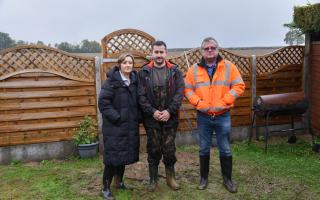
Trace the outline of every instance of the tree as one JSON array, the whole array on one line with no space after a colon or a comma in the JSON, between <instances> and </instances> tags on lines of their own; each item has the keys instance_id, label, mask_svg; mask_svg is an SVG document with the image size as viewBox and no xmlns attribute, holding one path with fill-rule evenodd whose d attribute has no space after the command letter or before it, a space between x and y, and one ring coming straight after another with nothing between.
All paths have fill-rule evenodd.
<instances>
[{"instance_id":1,"label":"tree","mask_svg":"<svg viewBox=\"0 0 320 200\"><path fill-rule=\"evenodd\" d=\"M8 48L14 46L15 42L13 39L12 40L8 33L6 33L0 32L0 50L3 49Z\"/></svg>"},{"instance_id":2,"label":"tree","mask_svg":"<svg viewBox=\"0 0 320 200\"><path fill-rule=\"evenodd\" d=\"M36 41L38 42L35 44L40 45L45 45L44 42L40 41Z\"/></svg>"},{"instance_id":3,"label":"tree","mask_svg":"<svg viewBox=\"0 0 320 200\"><path fill-rule=\"evenodd\" d=\"M86 39L81 42L81 48L80 46L81 52L86 53L96 53L101 51L100 44L98 42L94 41L90 41L87 39Z\"/></svg>"},{"instance_id":4,"label":"tree","mask_svg":"<svg viewBox=\"0 0 320 200\"><path fill-rule=\"evenodd\" d=\"M55 45L56 48L69 52L76 53L96 53L101 51L100 45L98 42L94 41L90 41L86 39L79 44L81 45L77 44L74 45L67 42L64 42L56 44Z\"/></svg>"},{"instance_id":5,"label":"tree","mask_svg":"<svg viewBox=\"0 0 320 200\"><path fill-rule=\"evenodd\" d=\"M76 44L74 45L67 42L65 42L57 43L53 46L59 49L67 52L76 53L97 53L101 51L101 49L100 44L96 41L89 41L88 39L84 39L80 44ZM19 45L26 45L30 44L35 45L33 44L40 45L46 45L41 41L37 41L36 43L32 42L31 43L27 41L19 40L14 40L10 37L8 33L6 33L0 32L0 50L3 49L16 46ZM48 46L50 47L51 45L49 42Z\"/></svg>"},{"instance_id":6,"label":"tree","mask_svg":"<svg viewBox=\"0 0 320 200\"><path fill-rule=\"evenodd\" d=\"M287 44L291 45L296 44L296 45L303 44L305 40L304 38L304 34L302 33L300 29L296 28L295 24L293 23L289 23L291 24L285 24L282 26L289 28L289 30L286 34L284 40L286 43Z\"/></svg>"},{"instance_id":7,"label":"tree","mask_svg":"<svg viewBox=\"0 0 320 200\"><path fill-rule=\"evenodd\" d=\"M74 47L73 46L73 45L67 42L63 42L55 44L55 47L61 50L68 52L73 52Z\"/></svg>"},{"instance_id":8,"label":"tree","mask_svg":"<svg viewBox=\"0 0 320 200\"><path fill-rule=\"evenodd\" d=\"M27 45L28 43L28 42L21 40L19 40L15 42L15 45Z\"/></svg>"}]
</instances>

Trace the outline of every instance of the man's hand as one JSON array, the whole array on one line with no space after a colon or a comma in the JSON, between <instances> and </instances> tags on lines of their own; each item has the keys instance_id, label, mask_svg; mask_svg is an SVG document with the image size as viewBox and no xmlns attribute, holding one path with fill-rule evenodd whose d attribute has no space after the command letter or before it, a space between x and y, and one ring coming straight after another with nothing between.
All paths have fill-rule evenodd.
<instances>
[{"instance_id":1,"label":"man's hand","mask_svg":"<svg viewBox=\"0 0 320 200\"><path fill-rule=\"evenodd\" d=\"M160 121L161 113L159 110L156 110L153 115L153 118L158 121Z\"/></svg>"},{"instance_id":2,"label":"man's hand","mask_svg":"<svg viewBox=\"0 0 320 200\"><path fill-rule=\"evenodd\" d=\"M169 120L170 116L170 113L166 110L160 112L160 116L159 120L161 121L165 121L165 122Z\"/></svg>"}]
</instances>

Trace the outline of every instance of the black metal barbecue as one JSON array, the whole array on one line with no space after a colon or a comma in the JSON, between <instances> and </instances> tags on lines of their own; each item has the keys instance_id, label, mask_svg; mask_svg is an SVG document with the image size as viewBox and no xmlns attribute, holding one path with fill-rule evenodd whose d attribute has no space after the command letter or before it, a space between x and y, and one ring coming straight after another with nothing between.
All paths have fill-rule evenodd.
<instances>
[{"instance_id":1,"label":"black metal barbecue","mask_svg":"<svg viewBox=\"0 0 320 200\"><path fill-rule=\"evenodd\" d=\"M303 92L293 92L291 93L287 93L267 95L257 96L254 101L253 106L253 115L251 129L249 137L249 142L250 144L253 134L253 128L255 128L256 135L256 139L259 140L259 135L257 131L257 127L255 123L257 117L264 118L265 128L265 133L264 137L265 141L265 151L267 150L267 146L268 138L271 132L285 132L290 131L292 135L288 135L289 137L288 142L295 142L296 139L295 134L295 130L307 129L305 128L294 128L294 117L297 115L301 115L307 112L308 106L308 102ZM291 128L289 129L281 130L269 131L269 123L270 117L275 116L286 116L284 115L291 116ZM307 119L309 124L310 120ZM312 131L308 131L312 134Z\"/></svg>"}]
</instances>

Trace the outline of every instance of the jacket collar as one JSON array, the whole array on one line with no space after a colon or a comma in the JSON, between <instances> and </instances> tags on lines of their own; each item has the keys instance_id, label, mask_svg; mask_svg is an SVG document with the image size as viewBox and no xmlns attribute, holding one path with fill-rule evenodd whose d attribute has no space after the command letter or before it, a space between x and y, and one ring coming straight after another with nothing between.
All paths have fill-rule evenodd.
<instances>
[{"instance_id":1,"label":"jacket collar","mask_svg":"<svg viewBox=\"0 0 320 200\"><path fill-rule=\"evenodd\" d=\"M200 63L198 63L198 66L205 67L206 66L204 58L202 57L200 61ZM223 58L219 55L221 54L218 54L216 63L218 64Z\"/></svg>"},{"instance_id":2,"label":"jacket collar","mask_svg":"<svg viewBox=\"0 0 320 200\"><path fill-rule=\"evenodd\" d=\"M166 60L165 59L165 64L169 69L173 67L174 65L174 64ZM154 60L152 60L146 65L150 68L154 67Z\"/></svg>"},{"instance_id":3,"label":"jacket collar","mask_svg":"<svg viewBox=\"0 0 320 200\"><path fill-rule=\"evenodd\" d=\"M113 81L119 82L123 82L123 81L120 74L120 68L117 66L113 67L107 74L107 77L109 77L113 83ZM134 84L137 82L137 73L134 69L130 74L130 81L133 85Z\"/></svg>"}]
</instances>

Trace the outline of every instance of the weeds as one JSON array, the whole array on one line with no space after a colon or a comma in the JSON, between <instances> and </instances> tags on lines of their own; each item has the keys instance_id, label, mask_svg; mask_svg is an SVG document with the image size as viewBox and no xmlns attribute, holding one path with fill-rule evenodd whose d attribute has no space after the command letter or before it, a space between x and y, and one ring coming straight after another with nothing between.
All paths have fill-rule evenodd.
<instances>
[{"instance_id":1,"label":"weeds","mask_svg":"<svg viewBox=\"0 0 320 200\"><path fill-rule=\"evenodd\" d=\"M218 154L216 147L212 149L210 164L209 184L207 190L201 191L196 189L199 177L198 146L182 146L177 148L177 155L178 161L176 165L177 179L182 188L176 192L170 190L166 184L163 165L159 165L159 189L153 193L147 192L148 180L147 158L146 154L141 154L140 162L127 167L125 178L126 183L134 187L133 191L113 190L117 200L141 199L152 200L161 200L182 199L186 200L229 199L319 199L320 193L320 154L312 152L310 142L300 140L295 144L288 144L284 139L276 144L270 144L265 154L262 142L254 142L249 145L244 141L232 145L234 160L233 180L238 183L239 191L235 194L228 193L223 187ZM70 157L64 161L56 160L45 160L38 163L31 163L23 164L18 161L13 161L7 166L0 166L0 199L101 199L100 194L102 186L101 182L103 171L102 157L82 160L75 157Z\"/></svg>"}]
</instances>

